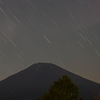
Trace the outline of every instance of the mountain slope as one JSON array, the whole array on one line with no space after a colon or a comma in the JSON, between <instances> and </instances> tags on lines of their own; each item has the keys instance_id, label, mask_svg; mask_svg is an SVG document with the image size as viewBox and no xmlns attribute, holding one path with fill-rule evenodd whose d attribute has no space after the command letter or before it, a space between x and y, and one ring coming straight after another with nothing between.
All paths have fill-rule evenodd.
<instances>
[{"instance_id":1,"label":"mountain slope","mask_svg":"<svg viewBox=\"0 0 100 100\"><path fill-rule=\"evenodd\" d=\"M59 78L57 77L62 77L62 75L67 74L72 80L75 84L77 84L80 90L81 95L79 96L84 97L84 100L93 100L93 96L95 91L97 92L100 91L100 84L98 84L96 83L83 78L70 72L63 69L53 64L47 63L37 63L39 64L35 64L24 70L16 74L15 74L0 82L0 100L37 100L35 99L43 95L44 92L47 92L50 87L51 84L52 86L53 81L57 80Z\"/></svg>"}]
</instances>

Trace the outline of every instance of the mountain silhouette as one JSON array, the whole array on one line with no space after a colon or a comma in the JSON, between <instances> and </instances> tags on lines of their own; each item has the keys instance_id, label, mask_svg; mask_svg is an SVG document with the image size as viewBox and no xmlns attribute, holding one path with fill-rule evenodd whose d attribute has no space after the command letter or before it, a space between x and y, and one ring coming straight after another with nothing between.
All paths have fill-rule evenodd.
<instances>
[{"instance_id":1,"label":"mountain silhouette","mask_svg":"<svg viewBox=\"0 0 100 100\"><path fill-rule=\"evenodd\" d=\"M60 76L61 79L62 75L63 75L67 74L72 80L77 86L78 84L80 95L80 97L84 97L84 100L93 100L94 93L98 93L100 90L100 84L96 83L81 77L66 70L65 70L58 66L50 63L36 63L38 64L34 64L29 67L28 68L13 75L0 82L0 100L36 100L36 98L40 97L44 94L43 93L48 91L50 87L53 83L53 81L57 81Z\"/></svg>"}]
</instances>

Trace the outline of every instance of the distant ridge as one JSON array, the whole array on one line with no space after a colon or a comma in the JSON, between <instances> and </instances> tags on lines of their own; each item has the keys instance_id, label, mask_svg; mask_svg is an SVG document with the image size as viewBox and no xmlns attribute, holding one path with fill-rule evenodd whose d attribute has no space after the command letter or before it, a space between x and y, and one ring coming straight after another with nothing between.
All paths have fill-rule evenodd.
<instances>
[{"instance_id":1,"label":"distant ridge","mask_svg":"<svg viewBox=\"0 0 100 100\"><path fill-rule=\"evenodd\" d=\"M65 70L58 66L50 63L37 63L32 65L26 69L22 71L18 72L20 73L15 74L0 82L0 100L37 100L35 99L42 96L44 92L47 92L50 87L51 84L52 86L53 81L57 80L58 78L59 77L63 77L61 76L67 74L72 80L75 84L77 84L80 90L80 96L85 98L83 99L86 100L94 100L93 97L94 93L100 91L100 84L96 83L81 77L70 72L66 70Z\"/></svg>"}]
</instances>

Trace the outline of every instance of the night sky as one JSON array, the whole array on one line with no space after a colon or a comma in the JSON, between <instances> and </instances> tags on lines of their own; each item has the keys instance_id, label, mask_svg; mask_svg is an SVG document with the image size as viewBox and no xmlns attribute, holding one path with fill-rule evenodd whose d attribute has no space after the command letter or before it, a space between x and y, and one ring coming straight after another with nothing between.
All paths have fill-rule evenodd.
<instances>
[{"instance_id":1,"label":"night sky","mask_svg":"<svg viewBox=\"0 0 100 100\"><path fill-rule=\"evenodd\" d=\"M83 77L94 81L100 83L100 30L96 30L98 26L98 24L100 20L100 0L0 0L0 80L1 80L9 76L26 68L35 63L41 62L52 63L57 65L67 70Z\"/></svg>"}]
</instances>

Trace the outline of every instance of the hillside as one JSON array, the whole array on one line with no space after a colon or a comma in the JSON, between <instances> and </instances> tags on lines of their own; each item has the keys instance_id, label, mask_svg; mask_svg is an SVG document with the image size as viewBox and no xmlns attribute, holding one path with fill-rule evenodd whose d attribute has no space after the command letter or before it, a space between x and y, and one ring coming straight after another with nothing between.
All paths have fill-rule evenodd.
<instances>
[{"instance_id":1,"label":"hillside","mask_svg":"<svg viewBox=\"0 0 100 100\"><path fill-rule=\"evenodd\" d=\"M0 82L0 100L36 100L36 98L40 97L45 92L47 92L50 86L51 84L52 86L53 81L58 79L58 77L62 77L62 75L67 74L72 80L75 84L77 84L80 90L81 95L79 96L84 97L84 100L94 100L93 97L94 93L100 91L100 84L93 82L89 80L83 78L68 71L61 68L60 67L50 63L36 63L38 64L34 64L26 69L16 74L15 74Z\"/></svg>"}]
</instances>

